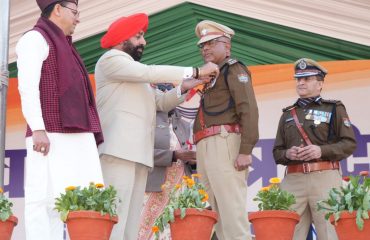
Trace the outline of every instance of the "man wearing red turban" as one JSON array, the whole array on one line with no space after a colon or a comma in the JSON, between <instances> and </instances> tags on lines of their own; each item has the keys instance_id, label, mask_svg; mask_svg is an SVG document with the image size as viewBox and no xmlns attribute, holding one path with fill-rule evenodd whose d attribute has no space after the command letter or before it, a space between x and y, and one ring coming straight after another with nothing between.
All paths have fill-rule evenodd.
<instances>
[{"instance_id":1,"label":"man wearing red turban","mask_svg":"<svg viewBox=\"0 0 370 240\"><path fill-rule=\"evenodd\" d=\"M148 26L148 15L140 13L121 18L111 24L107 32L101 39L101 47L110 49L98 60L95 70L95 74L97 90L97 105L102 124L105 140L99 147L100 156L105 183L115 186L122 201L118 209L119 222L113 229L111 240L137 240L140 218L140 213L142 206L148 172L153 165L154 137L156 110L168 111L184 101L186 91L208 80L219 73L218 66L212 63L208 63L199 68L167 66L159 65L146 65L139 62L146 44L144 36ZM151 87L149 83L172 83L179 86L166 93L158 91ZM204 80L196 80L200 77Z\"/></svg>"}]
</instances>

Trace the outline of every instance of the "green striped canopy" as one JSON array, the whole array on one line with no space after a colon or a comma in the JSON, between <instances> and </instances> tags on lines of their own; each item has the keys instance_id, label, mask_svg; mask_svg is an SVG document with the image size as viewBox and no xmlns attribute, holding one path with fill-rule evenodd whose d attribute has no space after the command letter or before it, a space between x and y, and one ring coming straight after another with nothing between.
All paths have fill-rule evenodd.
<instances>
[{"instance_id":1,"label":"green striped canopy","mask_svg":"<svg viewBox=\"0 0 370 240\"><path fill-rule=\"evenodd\" d=\"M232 55L248 65L257 65L283 63L290 63L302 57L312 58L318 61L343 60L370 59L370 47L312 33L238 15L190 3L184 3L150 16L148 30L145 36L147 43L142 60L145 64L165 64L187 66L193 66L203 64L196 44L197 40L194 30L197 23L202 20L206 19L215 21L233 28L236 33L232 41ZM81 40L75 43L87 67L89 73L93 73L96 62L105 50L100 48L100 39L104 33ZM14 62L10 66L11 77L16 77L16 68Z\"/></svg>"}]
</instances>

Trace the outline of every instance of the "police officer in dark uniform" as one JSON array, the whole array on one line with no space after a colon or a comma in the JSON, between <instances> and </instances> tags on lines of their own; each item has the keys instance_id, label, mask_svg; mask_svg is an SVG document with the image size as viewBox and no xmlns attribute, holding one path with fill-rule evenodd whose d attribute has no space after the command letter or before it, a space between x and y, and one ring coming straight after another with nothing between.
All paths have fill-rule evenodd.
<instances>
[{"instance_id":1,"label":"police officer in dark uniform","mask_svg":"<svg viewBox=\"0 0 370 240\"><path fill-rule=\"evenodd\" d=\"M248 222L247 201L247 187L246 180L248 176L248 168L252 162L252 150L258 139L258 110L252 85L251 76L246 66L237 60L230 57L231 47L231 38L234 34L233 30L223 25L206 20L197 24L195 31L200 40L198 42L204 61L218 64L220 71L219 76L206 85L194 125L194 140L197 150L197 171L203 176L200 180L204 183L209 194L209 201L212 209L218 212L219 218L216 228L217 237L221 240L250 240L251 236Z\"/></svg>"},{"instance_id":2,"label":"police officer in dark uniform","mask_svg":"<svg viewBox=\"0 0 370 240\"><path fill-rule=\"evenodd\" d=\"M341 101L323 99L320 95L327 70L311 59L302 58L295 62L295 72L296 88L299 98L293 105L283 109L283 113L279 123L273 153L276 163L286 165L286 175L281 185L282 188L294 194L296 198L296 204L292 207L302 217L295 230L294 239L299 240L306 239L311 223L315 224L318 240L334 240L338 238L332 225L324 219L324 213L317 210L317 201L327 198L330 188L341 186L342 180L339 168L339 161L351 155L356 150L356 142L353 129L344 105Z\"/></svg>"}]
</instances>

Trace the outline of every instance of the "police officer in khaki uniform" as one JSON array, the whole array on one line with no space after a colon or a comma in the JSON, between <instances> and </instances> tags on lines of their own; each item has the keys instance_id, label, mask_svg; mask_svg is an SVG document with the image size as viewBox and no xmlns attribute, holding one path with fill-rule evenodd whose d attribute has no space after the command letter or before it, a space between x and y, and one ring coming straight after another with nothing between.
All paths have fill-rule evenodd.
<instances>
[{"instance_id":1,"label":"police officer in khaki uniform","mask_svg":"<svg viewBox=\"0 0 370 240\"><path fill-rule=\"evenodd\" d=\"M286 175L281 185L282 188L294 194L296 198L296 204L292 207L302 217L295 230L294 239L301 240L306 238L311 222L315 224L318 240L333 240L338 239L333 226L325 220L323 212L317 210L317 201L326 198L330 189L341 185L341 175L339 169L339 161L346 158L353 153L356 147L356 142L353 130L345 108L341 101L322 99L320 95L327 70L311 59L303 58L295 62L295 72L296 88L299 98L293 105L283 109L283 113L279 123L273 153L276 163L286 165Z\"/></svg>"},{"instance_id":2,"label":"police officer in khaki uniform","mask_svg":"<svg viewBox=\"0 0 370 240\"><path fill-rule=\"evenodd\" d=\"M220 71L219 76L213 81L206 85L194 125L194 139L197 150L197 170L202 176L201 180L205 185L209 195L209 201L213 210L218 211L219 219L215 229L219 240L250 240L251 238L248 220L247 204L247 187L246 180L248 176L248 168L252 163L252 150L258 139L258 110L252 85L251 76L246 66L237 60L230 57L231 47L231 38L234 34L233 30L223 25L206 20L197 24L195 31L200 40L198 42L204 61L218 64Z\"/></svg>"}]
</instances>

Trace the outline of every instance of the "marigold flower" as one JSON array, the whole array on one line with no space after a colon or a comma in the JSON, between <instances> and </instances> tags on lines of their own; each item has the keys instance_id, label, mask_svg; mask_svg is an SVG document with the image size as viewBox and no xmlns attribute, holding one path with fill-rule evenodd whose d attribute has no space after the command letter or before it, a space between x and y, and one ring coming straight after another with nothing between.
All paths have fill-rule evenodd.
<instances>
[{"instance_id":1,"label":"marigold flower","mask_svg":"<svg viewBox=\"0 0 370 240\"><path fill-rule=\"evenodd\" d=\"M175 187L177 189L181 188L181 184L176 184Z\"/></svg>"},{"instance_id":2,"label":"marigold flower","mask_svg":"<svg viewBox=\"0 0 370 240\"><path fill-rule=\"evenodd\" d=\"M360 174L360 176L368 176L369 175L369 171L362 171L358 174Z\"/></svg>"},{"instance_id":3,"label":"marigold flower","mask_svg":"<svg viewBox=\"0 0 370 240\"><path fill-rule=\"evenodd\" d=\"M181 177L185 180L190 179L189 177L185 175L186 176Z\"/></svg>"},{"instance_id":4,"label":"marigold flower","mask_svg":"<svg viewBox=\"0 0 370 240\"><path fill-rule=\"evenodd\" d=\"M269 182L273 184L276 184L281 183L281 179L277 177L273 178L270 178Z\"/></svg>"},{"instance_id":5,"label":"marigold flower","mask_svg":"<svg viewBox=\"0 0 370 240\"><path fill-rule=\"evenodd\" d=\"M266 191L270 190L270 186L266 186L268 187L262 187L260 191Z\"/></svg>"},{"instance_id":6,"label":"marigold flower","mask_svg":"<svg viewBox=\"0 0 370 240\"><path fill-rule=\"evenodd\" d=\"M192 174L191 176L194 178L201 178L201 174Z\"/></svg>"},{"instance_id":7,"label":"marigold flower","mask_svg":"<svg viewBox=\"0 0 370 240\"><path fill-rule=\"evenodd\" d=\"M4 192L2 188L0 186L0 193L3 193Z\"/></svg>"},{"instance_id":8,"label":"marigold flower","mask_svg":"<svg viewBox=\"0 0 370 240\"><path fill-rule=\"evenodd\" d=\"M158 226L154 226L153 225L152 230L153 233L157 233L159 231L159 227Z\"/></svg>"},{"instance_id":9,"label":"marigold flower","mask_svg":"<svg viewBox=\"0 0 370 240\"><path fill-rule=\"evenodd\" d=\"M95 184L96 188L103 188L104 186L105 185L101 183L97 183Z\"/></svg>"},{"instance_id":10,"label":"marigold flower","mask_svg":"<svg viewBox=\"0 0 370 240\"><path fill-rule=\"evenodd\" d=\"M205 190L201 189L198 190L199 194L203 195L207 194Z\"/></svg>"},{"instance_id":11,"label":"marigold flower","mask_svg":"<svg viewBox=\"0 0 370 240\"><path fill-rule=\"evenodd\" d=\"M76 189L76 187L74 186L69 186L64 189L67 191L72 191Z\"/></svg>"},{"instance_id":12,"label":"marigold flower","mask_svg":"<svg viewBox=\"0 0 370 240\"><path fill-rule=\"evenodd\" d=\"M204 196L201 201L204 202L206 202L207 201L209 197L207 193L205 193Z\"/></svg>"},{"instance_id":13,"label":"marigold flower","mask_svg":"<svg viewBox=\"0 0 370 240\"><path fill-rule=\"evenodd\" d=\"M350 177L348 176L344 176L342 179L347 182L351 181L350 180Z\"/></svg>"},{"instance_id":14,"label":"marigold flower","mask_svg":"<svg viewBox=\"0 0 370 240\"><path fill-rule=\"evenodd\" d=\"M187 179L186 182L187 182L187 186L190 188L192 188L194 186L195 182L193 179Z\"/></svg>"}]
</instances>

